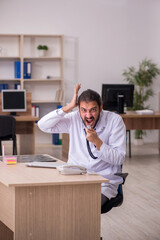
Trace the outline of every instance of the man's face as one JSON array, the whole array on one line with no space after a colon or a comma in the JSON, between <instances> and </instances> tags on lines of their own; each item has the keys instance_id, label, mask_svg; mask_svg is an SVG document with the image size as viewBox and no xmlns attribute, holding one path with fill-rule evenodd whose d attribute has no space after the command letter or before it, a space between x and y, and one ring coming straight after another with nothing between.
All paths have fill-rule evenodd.
<instances>
[{"instance_id":1,"label":"man's face","mask_svg":"<svg viewBox=\"0 0 160 240\"><path fill-rule=\"evenodd\" d=\"M102 105L99 109L99 107L96 101L88 102L82 101L81 103L80 101L79 112L80 110L80 115L86 127L89 126L92 128L94 128L96 124L99 119L100 113L102 110Z\"/></svg>"}]
</instances>

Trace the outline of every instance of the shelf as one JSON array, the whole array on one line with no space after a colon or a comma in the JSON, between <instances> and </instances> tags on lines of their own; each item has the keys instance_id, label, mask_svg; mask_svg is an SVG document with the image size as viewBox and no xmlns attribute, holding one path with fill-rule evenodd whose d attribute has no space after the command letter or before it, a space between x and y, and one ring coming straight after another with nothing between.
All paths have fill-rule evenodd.
<instances>
[{"instance_id":1,"label":"shelf","mask_svg":"<svg viewBox=\"0 0 160 240\"><path fill-rule=\"evenodd\" d=\"M20 60L20 57L18 56L0 56L0 60Z\"/></svg>"},{"instance_id":2,"label":"shelf","mask_svg":"<svg viewBox=\"0 0 160 240\"><path fill-rule=\"evenodd\" d=\"M52 61L58 61L62 60L62 57L52 57L46 56L40 57L36 56L38 57L26 57L22 58L24 61L29 60L44 60L47 61L45 60ZM0 56L0 60L20 60L20 57L18 56Z\"/></svg>"},{"instance_id":3,"label":"shelf","mask_svg":"<svg viewBox=\"0 0 160 240\"><path fill-rule=\"evenodd\" d=\"M56 81L54 82L58 81L62 81L62 78L60 78L56 77L58 78L46 79L25 79L22 81L27 82L53 82Z\"/></svg>"},{"instance_id":4,"label":"shelf","mask_svg":"<svg viewBox=\"0 0 160 240\"><path fill-rule=\"evenodd\" d=\"M47 37L51 38L49 37L54 38L60 38L64 36L62 35L51 35L47 34L49 35L37 34L25 34L22 36L27 37L36 38L34 37L47 38L45 37L49 38Z\"/></svg>"},{"instance_id":5,"label":"shelf","mask_svg":"<svg viewBox=\"0 0 160 240\"><path fill-rule=\"evenodd\" d=\"M42 101L44 100L32 100L32 104L40 103L39 104L45 103L43 104L48 103L63 103L63 101L59 101L47 100Z\"/></svg>"},{"instance_id":6,"label":"shelf","mask_svg":"<svg viewBox=\"0 0 160 240\"><path fill-rule=\"evenodd\" d=\"M44 60L47 61L45 60L52 61L59 61L63 59L62 57L52 57L44 56L42 57L24 57L24 60Z\"/></svg>"},{"instance_id":7,"label":"shelf","mask_svg":"<svg viewBox=\"0 0 160 240\"><path fill-rule=\"evenodd\" d=\"M2 82L9 81L21 81L21 79L15 78L13 79L0 79L0 82L4 81Z\"/></svg>"},{"instance_id":8,"label":"shelf","mask_svg":"<svg viewBox=\"0 0 160 240\"><path fill-rule=\"evenodd\" d=\"M0 37L10 37L8 38L15 37L20 37L22 35L18 34L6 33L2 33L1 35L0 33Z\"/></svg>"}]
</instances>

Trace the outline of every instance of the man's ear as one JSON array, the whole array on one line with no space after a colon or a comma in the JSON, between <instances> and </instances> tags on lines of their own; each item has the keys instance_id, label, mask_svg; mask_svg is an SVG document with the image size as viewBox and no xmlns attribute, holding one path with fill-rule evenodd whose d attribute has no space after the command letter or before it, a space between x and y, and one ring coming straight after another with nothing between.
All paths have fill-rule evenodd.
<instances>
[{"instance_id":1,"label":"man's ear","mask_svg":"<svg viewBox=\"0 0 160 240\"><path fill-rule=\"evenodd\" d=\"M102 111L103 107L103 105L101 105L100 108L100 113Z\"/></svg>"}]
</instances>

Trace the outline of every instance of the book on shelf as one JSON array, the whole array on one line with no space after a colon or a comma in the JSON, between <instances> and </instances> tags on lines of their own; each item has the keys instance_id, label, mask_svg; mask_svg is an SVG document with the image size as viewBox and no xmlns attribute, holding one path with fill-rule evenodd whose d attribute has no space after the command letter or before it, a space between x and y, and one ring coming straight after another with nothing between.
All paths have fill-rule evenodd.
<instances>
[{"instance_id":1,"label":"book on shelf","mask_svg":"<svg viewBox=\"0 0 160 240\"><path fill-rule=\"evenodd\" d=\"M32 111L32 116L36 117L34 116L36 116L35 111L35 107L36 106L32 105L32 109L31 113Z\"/></svg>"},{"instance_id":2,"label":"book on shelf","mask_svg":"<svg viewBox=\"0 0 160 240\"><path fill-rule=\"evenodd\" d=\"M60 102L63 100L63 91L64 90L60 89L56 91L56 96L55 101Z\"/></svg>"},{"instance_id":3,"label":"book on shelf","mask_svg":"<svg viewBox=\"0 0 160 240\"><path fill-rule=\"evenodd\" d=\"M38 106L32 105L32 109L31 110L32 116L37 117L39 118L40 116L40 107Z\"/></svg>"},{"instance_id":4,"label":"book on shelf","mask_svg":"<svg viewBox=\"0 0 160 240\"><path fill-rule=\"evenodd\" d=\"M35 106L35 116L39 118L40 116L40 110L39 106Z\"/></svg>"},{"instance_id":5,"label":"book on shelf","mask_svg":"<svg viewBox=\"0 0 160 240\"><path fill-rule=\"evenodd\" d=\"M24 62L23 69L23 73L24 71L23 75L24 79L31 79L31 62ZM21 78L21 62L19 61L15 61L14 66L15 74L15 78Z\"/></svg>"}]
</instances>

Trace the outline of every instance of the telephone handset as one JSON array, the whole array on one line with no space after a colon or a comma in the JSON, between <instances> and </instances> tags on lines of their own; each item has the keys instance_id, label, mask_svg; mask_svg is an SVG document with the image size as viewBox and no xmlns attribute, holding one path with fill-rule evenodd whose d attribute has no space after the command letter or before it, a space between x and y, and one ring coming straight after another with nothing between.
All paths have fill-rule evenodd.
<instances>
[{"instance_id":1,"label":"telephone handset","mask_svg":"<svg viewBox=\"0 0 160 240\"><path fill-rule=\"evenodd\" d=\"M83 174L87 173L87 169L84 167L77 165L64 165L60 166L57 166L57 170L62 174L67 175Z\"/></svg>"}]
</instances>

